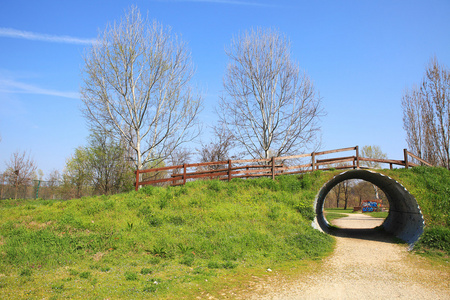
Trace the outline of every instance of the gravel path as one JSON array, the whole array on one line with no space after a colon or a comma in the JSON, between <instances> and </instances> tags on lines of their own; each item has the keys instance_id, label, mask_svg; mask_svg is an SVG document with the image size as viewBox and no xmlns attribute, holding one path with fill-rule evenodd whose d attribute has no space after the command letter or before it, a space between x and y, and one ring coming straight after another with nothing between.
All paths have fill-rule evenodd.
<instances>
[{"instance_id":1,"label":"gravel path","mask_svg":"<svg viewBox=\"0 0 450 300\"><path fill-rule=\"evenodd\" d=\"M342 231L338 236L335 250L331 256L324 260L323 264L319 271L306 275L301 275L293 281L275 277L273 281L262 284L249 298L254 299L450 299L450 277L449 268L432 266L428 261L416 255L412 255L407 252L407 246L393 243L392 238L379 231L359 229L348 229ZM372 228L381 224L384 219L377 219L361 214L349 214L348 217L334 220L333 224L343 228Z\"/></svg>"}]
</instances>

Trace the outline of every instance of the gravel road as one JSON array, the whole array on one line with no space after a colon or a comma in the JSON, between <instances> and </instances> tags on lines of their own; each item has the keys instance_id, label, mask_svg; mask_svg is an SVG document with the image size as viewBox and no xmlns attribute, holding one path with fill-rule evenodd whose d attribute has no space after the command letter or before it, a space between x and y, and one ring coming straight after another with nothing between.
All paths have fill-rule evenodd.
<instances>
[{"instance_id":1,"label":"gravel road","mask_svg":"<svg viewBox=\"0 0 450 300\"><path fill-rule=\"evenodd\" d=\"M254 293L246 298L257 299L450 299L450 268L435 266L420 256L408 253L406 245L393 243L393 239L380 231L363 229L376 227L382 223L383 219L376 219L360 213L358 214L348 214L348 217L334 220L333 224L342 228L363 228L361 229L345 229L338 236L335 250L331 256L325 259L319 270L313 273L300 275L292 281L277 277L260 285Z\"/></svg>"}]
</instances>

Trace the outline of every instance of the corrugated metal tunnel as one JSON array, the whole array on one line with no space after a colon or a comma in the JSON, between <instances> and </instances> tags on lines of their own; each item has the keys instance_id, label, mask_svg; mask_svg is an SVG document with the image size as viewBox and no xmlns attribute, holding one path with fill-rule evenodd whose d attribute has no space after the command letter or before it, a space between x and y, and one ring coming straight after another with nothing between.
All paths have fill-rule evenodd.
<instances>
[{"instance_id":1,"label":"corrugated metal tunnel","mask_svg":"<svg viewBox=\"0 0 450 300\"><path fill-rule=\"evenodd\" d=\"M386 231L410 244L416 242L423 232L424 224L423 216L416 200L402 185L393 179L385 175L369 170L349 170L338 175L323 185L316 197L315 204L316 217L313 223L314 227L328 233L330 232L330 225L324 216L323 211L324 202L327 195L333 187L343 181L351 179L361 179L369 182L379 187L385 194L389 202L389 214L382 225Z\"/></svg>"}]
</instances>

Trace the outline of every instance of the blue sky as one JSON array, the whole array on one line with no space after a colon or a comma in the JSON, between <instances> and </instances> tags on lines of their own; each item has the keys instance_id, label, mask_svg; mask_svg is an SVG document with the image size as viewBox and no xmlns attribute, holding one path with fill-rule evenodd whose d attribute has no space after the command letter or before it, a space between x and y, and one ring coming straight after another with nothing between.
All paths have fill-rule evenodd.
<instances>
[{"instance_id":1,"label":"blue sky","mask_svg":"<svg viewBox=\"0 0 450 300\"><path fill-rule=\"evenodd\" d=\"M292 56L310 76L321 95L327 116L322 119L322 150L359 145L379 145L390 158L402 159L402 149L407 147L402 121L401 99L404 89L420 82L429 59L435 55L442 64L450 66L450 1L355 1L217 0L60 1L37 1L1 0L0 5L0 136L0 173L5 169L5 162L14 151L28 151L46 175L53 169L63 170L66 161L76 147L85 145L89 132L80 111L82 104L78 94L81 82L82 55L106 24L119 19L133 3L145 14L148 10L149 17L169 26L189 44L196 67L195 85L203 92L205 106L201 118L208 126L216 122L213 110L222 91L222 80L227 62L224 50L234 36L245 30L258 26L275 28L286 34L292 41ZM209 141L207 130L202 138L205 143Z\"/></svg>"}]
</instances>

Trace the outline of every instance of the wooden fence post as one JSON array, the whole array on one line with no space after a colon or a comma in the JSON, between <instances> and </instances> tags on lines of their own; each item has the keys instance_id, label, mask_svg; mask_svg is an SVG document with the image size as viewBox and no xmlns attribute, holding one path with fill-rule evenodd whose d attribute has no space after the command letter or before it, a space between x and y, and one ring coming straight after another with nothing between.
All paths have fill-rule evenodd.
<instances>
[{"instance_id":1,"label":"wooden fence post","mask_svg":"<svg viewBox=\"0 0 450 300\"><path fill-rule=\"evenodd\" d=\"M186 165L184 162L183 167L183 185L187 184L186 183Z\"/></svg>"},{"instance_id":2,"label":"wooden fence post","mask_svg":"<svg viewBox=\"0 0 450 300\"><path fill-rule=\"evenodd\" d=\"M139 169L137 169L136 174L136 183L135 190L138 191L139 187Z\"/></svg>"},{"instance_id":3,"label":"wooden fence post","mask_svg":"<svg viewBox=\"0 0 450 300\"><path fill-rule=\"evenodd\" d=\"M359 146L357 146L355 147L356 153L356 168L359 169L360 169L359 158Z\"/></svg>"},{"instance_id":4,"label":"wooden fence post","mask_svg":"<svg viewBox=\"0 0 450 300\"><path fill-rule=\"evenodd\" d=\"M315 169L315 152L312 152L311 156L312 154L312 171L316 170Z\"/></svg>"},{"instance_id":5,"label":"wooden fence post","mask_svg":"<svg viewBox=\"0 0 450 300\"><path fill-rule=\"evenodd\" d=\"M408 159L408 153L407 149L404 149L404 157L405 167L407 170L409 166Z\"/></svg>"},{"instance_id":6,"label":"wooden fence post","mask_svg":"<svg viewBox=\"0 0 450 300\"><path fill-rule=\"evenodd\" d=\"M272 167L272 180L276 179L275 178L275 157L272 157L272 163L271 161Z\"/></svg>"},{"instance_id":7,"label":"wooden fence post","mask_svg":"<svg viewBox=\"0 0 450 300\"><path fill-rule=\"evenodd\" d=\"M229 158L228 163L228 181L231 181L231 161Z\"/></svg>"}]
</instances>

